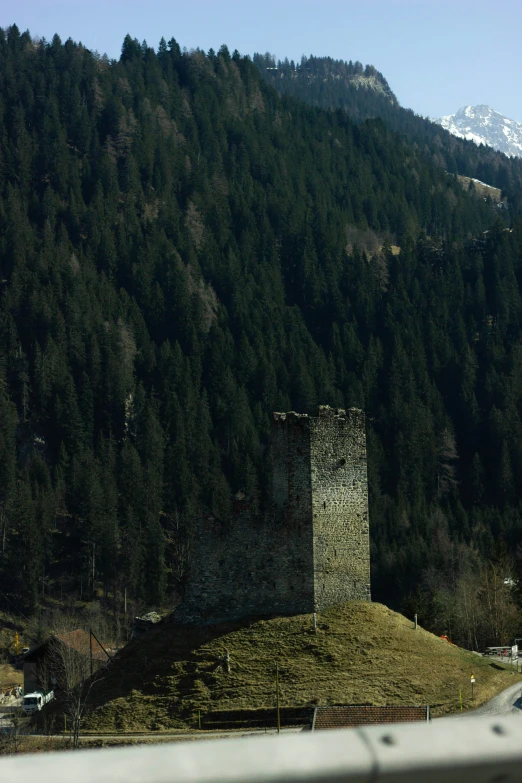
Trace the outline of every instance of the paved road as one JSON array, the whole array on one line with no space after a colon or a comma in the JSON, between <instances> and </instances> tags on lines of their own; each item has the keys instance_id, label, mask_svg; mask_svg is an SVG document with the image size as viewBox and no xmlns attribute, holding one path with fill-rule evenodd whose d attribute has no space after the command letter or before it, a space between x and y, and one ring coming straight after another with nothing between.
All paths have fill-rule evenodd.
<instances>
[{"instance_id":1,"label":"paved road","mask_svg":"<svg viewBox=\"0 0 522 783\"><path fill-rule=\"evenodd\" d=\"M465 713L468 715L475 715L479 716L490 715L500 715L517 714L522 717L522 683L518 682L510 686L477 709L472 712Z\"/></svg>"},{"instance_id":2,"label":"paved road","mask_svg":"<svg viewBox=\"0 0 522 783\"><path fill-rule=\"evenodd\" d=\"M277 734L277 730L271 728L266 730L260 730L210 731L194 732L163 732L165 733L146 732L133 734L129 733L98 734L80 733L80 742L92 740L116 740L120 741L124 740L145 742L176 741L201 740L245 737L248 736L259 736L267 734ZM290 728L282 728L281 733L290 734L299 733L307 729L303 727L292 727ZM58 734L50 736L54 739L68 739L68 735Z\"/></svg>"},{"instance_id":3,"label":"paved road","mask_svg":"<svg viewBox=\"0 0 522 783\"><path fill-rule=\"evenodd\" d=\"M277 734L277 729L273 728L265 729L226 730L175 732L112 733L95 734L81 732L80 737L81 742L92 740L120 740L147 742L201 740L229 738L234 738L246 736L259 736L269 734ZM6 730L13 727L12 719L5 716L0 716L0 735ZM292 734L308 730L309 726L304 727L286 727L281 729L281 733ZM38 732L30 732L29 736L40 736L55 739L69 739L69 734L42 735Z\"/></svg>"},{"instance_id":4,"label":"paved road","mask_svg":"<svg viewBox=\"0 0 522 783\"><path fill-rule=\"evenodd\" d=\"M189 732L122 734L81 734L82 740L105 740L124 739L137 741L186 740L195 740L230 737L247 736L276 733L275 729L266 730L194 732ZM519 714L522 718L522 683L518 682L507 688L477 709L444 717L452 719L476 716ZM9 715L0 715L0 726L3 728L11 724ZM285 733L297 733L307 729L302 727L281 729ZM58 739L64 735L54 735Z\"/></svg>"},{"instance_id":5,"label":"paved road","mask_svg":"<svg viewBox=\"0 0 522 783\"><path fill-rule=\"evenodd\" d=\"M518 682L507 688L477 709L464 712L457 712L446 716L442 716L438 719L459 719L477 716L500 716L516 714L522 716L522 683Z\"/></svg>"}]
</instances>

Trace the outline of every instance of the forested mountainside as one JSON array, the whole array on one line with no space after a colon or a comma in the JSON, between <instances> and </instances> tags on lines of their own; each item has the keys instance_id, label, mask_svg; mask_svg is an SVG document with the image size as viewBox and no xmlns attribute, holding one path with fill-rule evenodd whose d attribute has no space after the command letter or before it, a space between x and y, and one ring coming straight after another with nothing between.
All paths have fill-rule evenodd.
<instances>
[{"instance_id":1,"label":"forested mountainside","mask_svg":"<svg viewBox=\"0 0 522 783\"><path fill-rule=\"evenodd\" d=\"M159 605L183 581L187 556L186 537L197 514L210 512L226 525L233 495L241 492L261 507L266 500L269 425L272 410L312 412L317 404L363 407L367 414L374 597L398 606L433 568L444 580L472 551L489 558L499 541L513 552L521 533L522 451L522 229L506 230L491 205L463 191L459 183L378 120L355 124L344 111L329 112L277 96L250 60L228 50L182 53L174 39L157 50L126 37L119 62L111 62L70 41L36 42L13 26L0 39L0 599L20 608L34 610L44 596L92 595L95 587Z\"/></svg>"},{"instance_id":2,"label":"forested mountainside","mask_svg":"<svg viewBox=\"0 0 522 783\"><path fill-rule=\"evenodd\" d=\"M522 160L511 158L491 148L483 146L478 147L474 142L458 138L441 128L439 124L417 115L411 110L401 107L386 80L373 66L341 61L326 57L303 57L299 63L277 60L270 54L255 54L254 60L265 80L278 90L280 94L291 96L314 106L329 109L345 109L355 121L360 122L370 118L381 118L389 128L405 136L410 144L420 150L438 166L449 172L475 178L501 189L508 199L513 213L522 214Z\"/></svg>"}]
</instances>

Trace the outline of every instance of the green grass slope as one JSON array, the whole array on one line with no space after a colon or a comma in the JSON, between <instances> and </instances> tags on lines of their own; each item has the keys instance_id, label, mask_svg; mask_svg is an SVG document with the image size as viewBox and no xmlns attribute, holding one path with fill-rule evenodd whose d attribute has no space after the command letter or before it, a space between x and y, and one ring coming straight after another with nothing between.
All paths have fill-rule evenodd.
<instances>
[{"instance_id":1,"label":"green grass slope","mask_svg":"<svg viewBox=\"0 0 522 783\"><path fill-rule=\"evenodd\" d=\"M311 615L195 627L179 627L165 621L122 650L92 692L92 709L85 728L110 731L158 730L196 727L198 709L205 720L215 711L275 708L275 667L280 664L280 706L292 707L350 703L389 704L430 704L435 715L459 709L459 689L463 690L464 708L476 706L514 682L514 675L471 652L453 646L420 628L415 631L410 621L380 604L353 602L332 608L318 616L317 634L313 633ZM472 671L476 676L476 699L471 703L470 678ZM225 672L220 663L227 649L230 656L230 673Z\"/></svg>"}]
</instances>

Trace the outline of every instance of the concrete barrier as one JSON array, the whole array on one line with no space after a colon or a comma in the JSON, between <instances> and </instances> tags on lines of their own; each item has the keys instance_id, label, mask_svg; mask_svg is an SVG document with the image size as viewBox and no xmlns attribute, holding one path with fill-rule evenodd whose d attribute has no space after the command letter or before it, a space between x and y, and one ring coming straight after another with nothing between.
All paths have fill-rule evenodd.
<instances>
[{"instance_id":1,"label":"concrete barrier","mask_svg":"<svg viewBox=\"0 0 522 783\"><path fill-rule=\"evenodd\" d=\"M168 745L18 756L0 758L0 780L37 780L41 783L113 783L249 783L429 783L494 783L522 783L522 715L503 718L477 717L456 721L440 719L430 724L396 724L345 730L263 737L176 743Z\"/></svg>"}]
</instances>

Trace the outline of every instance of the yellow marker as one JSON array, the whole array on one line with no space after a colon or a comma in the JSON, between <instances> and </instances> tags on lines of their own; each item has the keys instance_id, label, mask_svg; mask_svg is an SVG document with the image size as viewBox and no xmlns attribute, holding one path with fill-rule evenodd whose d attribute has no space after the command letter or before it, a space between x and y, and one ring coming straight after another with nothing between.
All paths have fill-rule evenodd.
<instances>
[{"instance_id":1,"label":"yellow marker","mask_svg":"<svg viewBox=\"0 0 522 783\"><path fill-rule=\"evenodd\" d=\"M16 632L15 637L15 654L18 655L19 647L19 636L18 632Z\"/></svg>"}]
</instances>

